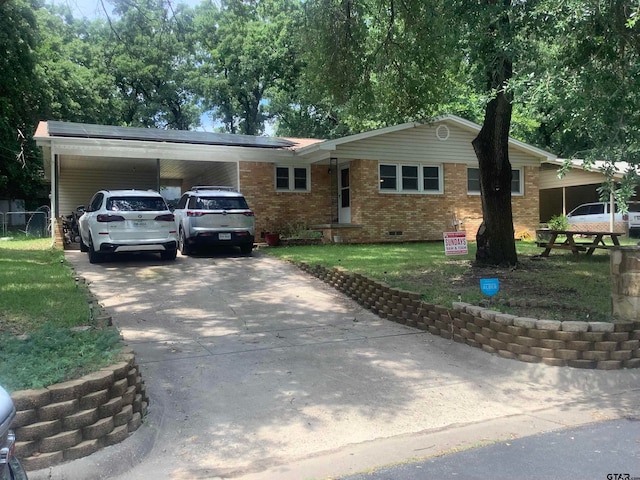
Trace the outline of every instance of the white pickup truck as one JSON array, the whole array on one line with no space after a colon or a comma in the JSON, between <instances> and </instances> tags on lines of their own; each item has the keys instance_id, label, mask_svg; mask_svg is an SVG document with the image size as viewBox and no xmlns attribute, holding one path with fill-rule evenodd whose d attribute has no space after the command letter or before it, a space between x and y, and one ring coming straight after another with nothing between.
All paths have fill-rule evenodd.
<instances>
[{"instance_id":1,"label":"white pickup truck","mask_svg":"<svg viewBox=\"0 0 640 480\"><path fill-rule=\"evenodd\" d=\"M610 220L609 202L595 202L578 206L566 215L570 224L601 223L608 223ZM634 201L628 202L628 213L623 214L617 211L614 215L614 222L628 222L629 236L640 236L640 202Z\"/></svg>"}]
</instances>

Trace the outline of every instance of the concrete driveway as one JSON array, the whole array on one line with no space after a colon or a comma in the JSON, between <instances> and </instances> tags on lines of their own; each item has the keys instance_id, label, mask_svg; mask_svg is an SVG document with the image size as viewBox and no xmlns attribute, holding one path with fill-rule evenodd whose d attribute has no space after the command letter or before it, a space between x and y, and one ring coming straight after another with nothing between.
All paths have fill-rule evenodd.
<instances>
[{"instance_id":1,"label":"concrete driveway","mask_svg":"<svg viewBox=\"0 0 640 480\"><path fill-rule=\"evenodd\" d=\"M111 315L128 344L135 349L151 401L146 423L127 440L84 459L30 474L30 479L198 479L227 478L260 479L304 479L333 477L509 438L638 413L640 405L640 371L597 371L550 367L505 359L379 318L320 281L283 262L257 252L250 258L225 252L199 257L178 257L175 262L162 262L154 256L134 257L98 265L89 264L85 253L67 252L67 257Z\"/></svg>"}]
</instances>

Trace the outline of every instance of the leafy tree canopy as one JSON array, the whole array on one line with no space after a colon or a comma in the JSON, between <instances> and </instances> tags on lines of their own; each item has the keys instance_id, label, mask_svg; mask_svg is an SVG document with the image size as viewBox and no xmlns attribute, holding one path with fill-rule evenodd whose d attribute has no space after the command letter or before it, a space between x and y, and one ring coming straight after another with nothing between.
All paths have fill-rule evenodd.
<instances>
[{"instance_id":1,"label":"leafy tree canopy","mask_svg":"<svg viewBox=\"0 0 640 480\"><path fill-rule=\"evenodd\" d=\"M34 12L42 5L36 0L13 0L0 3L0 69L3 73L0 77L0 198L19 198L32 195L38 190L41 168L38 153L32 138L37 119L38 97L38 87L35 72L36 68L37 24Z\"/></svg>"},{"instance_id":2,"label":"leafy tree canopy","mask_svg":"<svg viewBox=\"0 0 640 480\"><path fill-rule=\"evenodd\" d=\"M202 104L214 120L222 123L227 132L257 135L264 133L265 124L273 115L270 111L272 101L281 93L294 90L301 70L300 54L296 36L300 19L300 2L293 0L222 0L219 8L211 3L204 3L197 11L197 29L199 64L197 70L197 89L204 99Z\"/></svg>"}]
</instances>

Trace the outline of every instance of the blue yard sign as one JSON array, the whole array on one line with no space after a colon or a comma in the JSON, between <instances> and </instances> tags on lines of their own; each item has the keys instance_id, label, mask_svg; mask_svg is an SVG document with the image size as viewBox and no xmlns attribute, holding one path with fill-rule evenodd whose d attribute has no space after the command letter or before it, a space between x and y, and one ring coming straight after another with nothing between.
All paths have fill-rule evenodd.
<instances>
[{"instance_id":1,"label":"blue yard sign","mask_svg":"<svg viewBox=\"0 0 640 480\"><path fill-rule=\"evenodd\" d=\"M499 289L499 278L486 278L484 279L480 279L480 286L482 293L490 297L491 297L498 293Z\"/></svg>"}]
</instances>

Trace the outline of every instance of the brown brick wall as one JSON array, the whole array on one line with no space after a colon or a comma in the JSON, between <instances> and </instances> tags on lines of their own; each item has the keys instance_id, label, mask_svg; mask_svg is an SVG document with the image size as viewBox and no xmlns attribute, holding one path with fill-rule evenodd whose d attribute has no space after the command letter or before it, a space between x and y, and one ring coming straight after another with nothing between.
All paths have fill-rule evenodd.
<instances>
[{"instance_id":1,"label":"brown brick wall","mask_svg":"<svg viewBox=\"0 0 640 480\"><path fill-rule=\"evenodd\" d=\"M466 164L445 164L443 169L444 179L444 194L391 194L378 192L378 162L369 160L353 160L350 167L351 183L351 223L362 227L338 232L349 242L357 243L441 240L443 232L454 230L454 220L461 221L461 228L466 231L470 240L474 240L476 232L482 220L480 195L467 195ZM260 239L260 232L267 231L271 224L280 224L293 221L311 224L325 224L331 222L331 176L326 165L311 165L311 192L276 192L274 186L274 165L269 163L240 162L240 180L241 188L256 216L256 236ZM518 239L525 233L534 236L539 224L539 167L523 167L525 195L512 197L515 235ZM396 236L388 232L402 232Z\"/></svg>"},{"instance_id":2,"label":"brown brick wall","mask_svg":"<svg viewBox=\"0 0 640 480\"><path fill-rule=\"evenodd\" d=\"M250 207L254 211L256 220L256 238L261 239L261 232L273 230L274 226L281 225L291 222L300 222L311 224L329 223L331 210L330 203L331 198L329 194L330 178L327 165L311 165L311 177L312 187L309 192L276 192L275 187L275 165L271 163L251 162L240 162L240 181L241 189Z\"/></svg>"}]
</instances>

